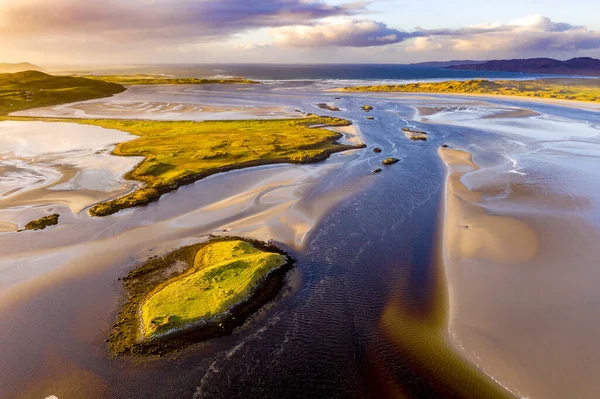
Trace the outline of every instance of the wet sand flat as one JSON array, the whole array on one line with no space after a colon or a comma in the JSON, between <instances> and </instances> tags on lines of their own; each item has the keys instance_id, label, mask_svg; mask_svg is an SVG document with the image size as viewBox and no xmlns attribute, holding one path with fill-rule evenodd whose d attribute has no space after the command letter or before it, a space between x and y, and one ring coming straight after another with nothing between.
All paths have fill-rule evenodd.
<instances>
[{"instance_id":1,"label":"wet sand flat","mask_svg":"<svg viewBox=\"0 0 600 399\"><path fill-rule=\"evenodd\" d=\"M471 154L462 151L442 149L439 154L448 166L446 189L446 215L444 231L444 250L450 297L450 319L449 332L456 346L473 362L504 385L526 397L561 398L568 397L587 398L600 390L596 376L600 369L600 350L596 350L594 331L600 330L600 318L596 317L600 298L594 282L599 278L595 265L600 253L594 243L600 236L599 226L593 226L580 216L569 215L577 206L566 206L564 200L542 206L551 212L529 212L531 202L522 200L532 195L532 186L526 196L512 194L498 207L488 205L481 199L487 192L469 190L460 179L480 168L473 163ZM490 170L479 172L478 181L486 181L485 172L492 176L497 172Z\"/></svg>"}]
</instances>

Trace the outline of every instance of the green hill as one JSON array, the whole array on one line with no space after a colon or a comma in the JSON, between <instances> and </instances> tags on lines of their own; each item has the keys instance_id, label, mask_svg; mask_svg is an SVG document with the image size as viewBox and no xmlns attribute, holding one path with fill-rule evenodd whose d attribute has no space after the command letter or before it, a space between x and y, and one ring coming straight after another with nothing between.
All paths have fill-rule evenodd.
<instances>
[{"instance_id":1,"label":"green hill","mask_svg":"<svg viewBox=\"0 0 600 399\"><path fill-rule=\"evenodd\" d=\"M77 77L61 76L54 76L38 71L25 71L17 73L0 74L0 115L6 115L13 112L27 109L106 97L122 92L126 89L119 84Z\"/></svg>"},{"instance_id":2,"label":"green hill","mask_svg":"<svg viewBox=\"0 0 600 399\"><path fill-rule=\"evenodd\" d=\"M505 80L501 81L475 80L463 81L425 82L401 85L391 85L369 86L347 87L340 90L350 92L403 92L426 93L449 93L479 95L497 95L531 97L538 98L600 102L600 79L566 78L551 78L549 79L514 81Z\"/></svg>"}]
</instances>

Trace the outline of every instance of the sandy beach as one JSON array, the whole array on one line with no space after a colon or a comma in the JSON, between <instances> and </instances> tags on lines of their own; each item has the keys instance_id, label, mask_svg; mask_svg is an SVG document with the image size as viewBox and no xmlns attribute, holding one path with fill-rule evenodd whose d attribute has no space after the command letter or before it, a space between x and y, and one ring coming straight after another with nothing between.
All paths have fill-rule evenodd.
<instances>
[{"instance_id":1,"label":"sandy beach","mask_svg":"<svg viewBox=\"0 0 600 399\"><path fill-rule=\"evenodd\" d=\"M600 328L600 320L588 313L600 297L594 288L582 281L596 274L594 265L600 254L591 243L599 236L599 229L572 213L577 206L569 206L564 199L551 204L553 212L531 211L531 196L540 195L528 187L526 193L518 194L519 184L513 185L514 194L502 200L502 206L494 206L494 202L482 199L494 189L493 179L481 189L468 189L463 182L470 174L476 174L479 182L496 173L493 169L483 170L473 162L472 155L462 150L440 149L440 155L448 167L446 187L446 213L444 227L444 250L449 296L449 334L456 347L469 359L487 373L522 397L542 397L546 398L585 397L600 388L594 375L600 370L595 359L600 358L592 337L582 331ZM586 310L572 313L573 306ZM568 373L563 367L569 365Z\"/></svg>"}]
</instances>

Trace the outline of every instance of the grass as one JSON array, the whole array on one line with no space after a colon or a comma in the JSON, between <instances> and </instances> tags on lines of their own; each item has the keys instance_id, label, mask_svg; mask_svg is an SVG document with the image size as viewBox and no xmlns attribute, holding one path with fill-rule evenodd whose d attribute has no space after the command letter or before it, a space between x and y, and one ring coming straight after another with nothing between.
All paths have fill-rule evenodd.
<instances>
[{"instance_id":1,"label":"grass","mask_svg":"<svg viewBox=\"0 0 600 399\"><path fill-rule=\"evenodd\" d=\"M43 217L39 219L30 222L26 224L25 229L28 230L43 230L47 227L53 226L58 224L60 215L56 214L51 215Z\"/></svg>"},{"instance_id":2,"label":"grass","mask_svg":"<svg viewBox=\"0 0 600 399\"><path fill-rule=\"evenodd\" d=\"M132 270L122 280L125 294L121 308L107 340L110 352L116 356L128 356L143 357L166 354L179 351L190 345L210 339L230 334L267 303L277 297L284 283L286 274L294 264L295 259L284 251L273 244L237 237L213 237L208 241L180 248L161 256L154 256ZM229 273L240 266L238 262L247 264L251 268L244 270L245 280L250 286L250 293L245 296L241 295L226 311L204 323L177 324L183 328L174 329L164 334L156 334L176 327L175 323L182 323L180 310L169 299L176 299L176 295L156 305L166 308L162 314L155 315L156 323L151 323L153 319L149 320L156 333L150 337L143 334L144 322L142 316L142 307L155 295L174 283L180 282L193 275L206 277L206 273L213 273L212 278L223 277L227 280L218 281L214 293L231 283L243 289L241 280L229 280ZM200 284L195 288L188 286L192 291L185 298L182 308L200 315L205 302L198 299L196 308L191 310L187 298L199 295L209 295L211 290L204 291L208 284ZM260 269L277 259L285 260L285 264L273 267L270 272L263 269L265 278L258 277L261 273ZM224 298L212 295L216 299L224 302ZM253 285L253 272L258 279ZM159 326L167 321L170 325ZM234 278L241 277L239 271ZM215 267L207 268L207 263ZM223 268L221 273L215 268Z\"/></svg>"},{"instance_id":3,"label":"grass","mask_svg":"<svg viewBox=\"0 0 600 399\"><path fill-rule=\"evenodd\" d=\"M407 92L430 93L446 93L518 96L551 99L572 100L594 102L600 102L600 79L556 78L558 79L548 79L517 81L506 80L502 81L475 80L463 81L452 81L432 83L419 83L400 85L361 86L355 87L347 87L341 90L348 92Z\"/></svg>"},{"instance_id":4,"label":"grass","mask_svg":"<svg viewBox=\"0 0 600 399\"><path fill-rule=\"evenodd\" d=\"M156 200L162 195L212 174L246 167L279 163L306 163L324 160L332 153L360 147L340 144L336 142L342 135L322 127L326 126L348 126L350 122L339 118L312 116L304 118L272 120L216 121L197 122L191 121L92 120L75 120L79 123L97 125L105 128L125 131L141 137L132 141L118 144L114 151L114 155L146 157L125 177L143 182L144 186L128 195L93 206L90 210L91 216L105 216L127 208L144 205Z\"/></svg>"},{"instance_id":5,"label":"grass","mask_svg":"<svg viewBox=\"0 0 600 399\"><path fill-rule=\"evenodd\" d=\"M145 336L149 337L202 319L208 320L223 314L230 307L248 297L259 281L270 272L286 263L286 257L277 253L265 252L255 248L247 242L237 240L211 243L197 253L193 267L189 272L170 281L149 296L141 307L141 311Z\"/></svg>"},{"instance_id":6,"label":"grass","mask_svg":"<svg viewBox=\"0 0 600 399\"><path fill-rule=\"evenodd\" d=\"M87 100L110 96L125 91L124 87L118 84L77 77L61 76L54 76L35 71L26 71L12 74L0 74L0 115L7 115L13 112L34 108Z\"/></svg>"},{"instance_id":7,"label":"grass","mask_svg":"<svg viewBox=\"0 0 600 399\"><path fill-rule=\"evenodd\" d=\"M84 76L85 78L95 80L114 83L124 85L146 85L169 84L260 84L260 82L241 77L220 79L185 78L172 78L161 75L136 74L134 75L96 75Z\"/></svg>"}]
</instances>

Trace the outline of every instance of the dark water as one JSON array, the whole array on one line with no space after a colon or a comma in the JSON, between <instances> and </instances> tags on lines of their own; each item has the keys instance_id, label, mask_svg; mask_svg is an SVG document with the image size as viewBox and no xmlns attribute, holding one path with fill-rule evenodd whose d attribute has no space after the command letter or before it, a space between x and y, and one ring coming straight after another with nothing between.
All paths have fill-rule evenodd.
<instances>
[{"instance_id":1,"label":"dark water","mask_svg":"<svg viewBox=\"0 0 600 399\"><path fill-rule=\"evenodd\" d=\"M217 75L234 76L244 76L251 79L262 80L383 80L408 80L461 79L483 78L494 79L515 79L540 77L542 75L504 72L468 71L447 70L442 68L413 66L407 65L383 64L364 65L356 64L289 65L281 64L174 64L166 65L125 66L117 68L107 67L96 69L104 73L117 73L121 74L136 73L166 74L178 77L209 77ZM92 68L87 70L96 70Z\"/></svg>"}]
</instances>

